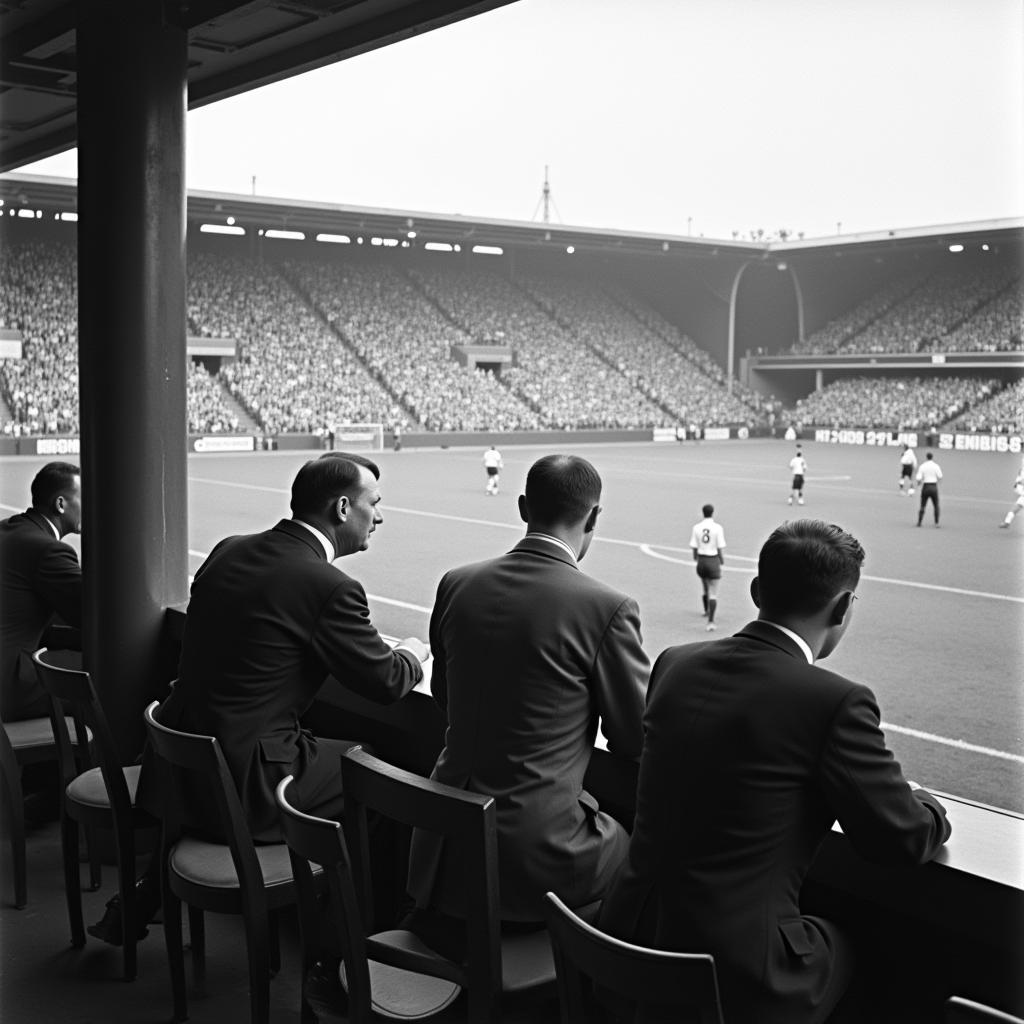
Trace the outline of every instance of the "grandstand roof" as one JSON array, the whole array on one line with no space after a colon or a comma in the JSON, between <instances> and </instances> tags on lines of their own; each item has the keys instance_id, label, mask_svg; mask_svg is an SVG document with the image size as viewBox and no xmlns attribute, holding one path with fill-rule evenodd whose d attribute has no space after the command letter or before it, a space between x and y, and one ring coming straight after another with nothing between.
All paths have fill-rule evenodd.
<instances>
[{"instance_id":1,"label":"grandstand roof","mask_svg":"<svg viewBox=\"0 0 1024 1024\"><path fill-rule=\"evenodd\" d=\"M225 224L229 217L248 230L289 230L313 233L344 234L352 237L405 239L414 231L417 247L431 241L467 246L478 245L541 249L571 246L580 252L634 256L704 258L726 255L744 260L839 254L845 251L882 252L908 248L921 250L970 243L1024 247L1024 217L859 233L815 239L763 242L720 240L543 223L466 217L462 215L367 207L190 189L186 198L189 223ZM18 210L41 212L42 216L78 210L76 180L12 172L0 176L0 198L9 216Z\"/></svg>"},{"instance_id":2,"label":"grandstand roof","mask_svg":"<svg viewBox=\"0 0 1024 1024\"><path fill-rule=\"evenodd\" d=\"M165 18L176 20L188 33L188 104L193 109L504 5L511 0L222 0L164 1ZM76 33L80 12L116 14L123 4L137 6L142 0L22 0L0 8L0 170L8 170L73 147L76 143L77 76Z\"/></svg>"}]
</instances>

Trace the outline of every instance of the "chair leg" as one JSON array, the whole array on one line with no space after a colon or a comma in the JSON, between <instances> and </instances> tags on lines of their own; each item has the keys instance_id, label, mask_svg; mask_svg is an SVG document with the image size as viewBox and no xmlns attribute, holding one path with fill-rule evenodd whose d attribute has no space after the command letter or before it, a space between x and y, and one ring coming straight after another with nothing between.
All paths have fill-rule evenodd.
<instances>
[{"instance_id":1,"label":"chair leg","mask_svg":"<svg viewBox=\"0 0 1024 1024\"><path fill-rule=\"evenodd\" d=\"M71 943L74 948L84 947L86 939L82 911L79 855L79 828L77 822L62 811L61 822L61 833L66 899L71 935Z\"/></svg>"},{"instance_id":2,"label":"chair leg","mask_svg":"<svg viewBox=\"0 0 1024 1024\"><path fill-rule=\"evenodd\" d=\"M187 1002L182 933L181 901L165 887L162 896L162 912L164 920L165 943L171 977L175 1021L180 1022L188 1019Z\"/></svg>"},{"instance_id":3,"label":"chair leg","mask_svg":"<svg viewBox=\"0 0 1024 1024\"><path fill-rule=\"evenodd\" d=\"M90 879L89 884L90 891L98 891L102 886L102 866L99 851L99 845L95 837L96 830L92 828L85 829L87 853L90 871L89 875Z\"/></svg>"},{"instance_id":4,"label":"chair leg","mask_svg":"<svg viewBox=\"0 0 1024 1024\"><path fill-rule=\"evenodd\" d=\"M270 977L274 977L279 973L281 965L279 914L275 911L269 914L268 923L269 961Z\"/></svg>"},{"instance_id":5,"label":"chair leg","mask_svg":"<svg viewBox=\"0 0 1024 1024\"><path fill-rule=\"evenodd\" d=\"M27 872L24 806L20 783L17 779L10 780L4 771L2 793L5 815L9 831L14 889L14 906L18 909L23 909L27 902Z\"/></svg>"},{"instance_id":6,"label":"chair leg","mask_svg":"<svg viewBox=\"0 0 1024 1024\"><path fill-rule=\"evenodd\" d=\"M268 913L256 913L244 914L246 924L250 990L251 1020L252 1024L269 1024L269 993L270 971L269 934Z\"/></svg>"},{"instance_id":7,"label":"chair leg","mask_svg":"<svg viewBox=\"0 0 1024 1024\"><path fill-rule=\"evenodd\" d=\"M205 919L203 910L190 905L188 909L189 919L190 949L191 947L194 978L195 985L200 992L205 992L206 976L206 968Z\"/></svg>"},{"instance_id":8,"label":"chair leg","mask_svg":"<svg viewBox=\"0 0 1024 1024\"><path fill-rule=\"evenodd\" d=\"M123 972L125 981L135 980L137 969L137 939L142 922L138 920L138 901L136 897L134 844L132 832L124 836L117 836L118 854L118 876L122 915L123 943Z\"/></svg>"}]
</instances>

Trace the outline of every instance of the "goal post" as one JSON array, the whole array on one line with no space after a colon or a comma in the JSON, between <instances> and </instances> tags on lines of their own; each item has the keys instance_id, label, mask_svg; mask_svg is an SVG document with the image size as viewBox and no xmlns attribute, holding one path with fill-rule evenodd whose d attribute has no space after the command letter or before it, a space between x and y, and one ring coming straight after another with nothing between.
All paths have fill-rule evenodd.
<instances>
[{"instance_id":1,"label":"goal post","mask_svg":"<svg viewBox=\"0 0 1024 1024\"><path fill-rule=\"evenodd\" d=\"M384 427L382 423L355 423L344 422L333 425L333 446L334 450L365 451L383 451L384 445Z\"/></svg>"}]
</instances>

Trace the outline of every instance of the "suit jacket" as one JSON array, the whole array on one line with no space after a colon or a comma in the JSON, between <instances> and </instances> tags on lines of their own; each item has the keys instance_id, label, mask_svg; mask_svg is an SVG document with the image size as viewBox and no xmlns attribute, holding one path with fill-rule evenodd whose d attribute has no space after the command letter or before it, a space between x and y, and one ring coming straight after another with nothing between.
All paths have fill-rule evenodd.
<instances>
[{"instance_id":1,"label":"suit jacket","mask_svg":"<svg viewBox=\"0 0 1024 1024\"><path fill-rule=\"evenodd\" d=\"M80 628L82 615L82 575L75 549L55 537L53 528L40 513L30 510L0 522L0 667L0 717L7 720L47 714L45 694L37 681L31 654L41 646L44 634L57 615L69 626Z\"/></svg>"},{"instance_id":2,"label":"suit jacket","mask_svg":"<svg viewBox=\"0 0 1024 1024\"><path fill-rule=\"evenodd\" d=\"M798 1024L821 1020L831 1007L824 1003L833 971L847 972L819 919L802 917L798 901L802 884L818 848L836 818L858 852L870 860L897 865L918 865L933 857L951 832L942 805L924 790L911 791L885 742L871 690L808 662L792 639L768 623L752 622L732 638L667 649L655 663L648 695L635 824L626 865L603 907L601 926L618 937L659 948L714 954L721 984L724 1016L732 1024Z\"/></svg>"},{"instance_id":3,"label":"suit jacket","mask_svg":"<svg viewBox=\"0 0 1024 1024\"><path fill-rule=\"evenodd\" d=\"M320 542L300 524L285 519L264 533L228 538L217 545L194 577L182 644L179 677L158 715L162 723L181 730L213 735L219 740L253 835L264 840L280 839L274 788L288 773L296 776L297 802L308 809L334 802L340 809L340 766L335 756L318 757L317 740L298 723L329 673L343 685L379 704L399 699L422 678L422 668L412 652L390 649L372 625L363 586L328 562ZM184 777L177 777L186 823L217 833L217 816L208 795ZM145 758L140 784L142 805L156 811L152 767Z\"/></svg>"},{"instance_id":4,"label":"suit jacket","mask_svg":"<svg viewBox=\"0 0 1024 1024\"><path fill-rule=\"evenodd\" d=\"M450 571L440 582L430 624L433 695L447 715L446 742L431 777L440 782L496 798L501 912L505 920L534 921L542 919L543 893L551 888L572 906L589 902L604 893L626 850L627 834L582 787L600 717L610 751L636 758L640 752L643 699L649 664L641 645L639 614L636 601L581 573L571 556L549 542L529 536L503 557ZM414 832L408 887L418 906L460 915L463 890L458 863L436 835Z\"/></svg>"}]
</instances>

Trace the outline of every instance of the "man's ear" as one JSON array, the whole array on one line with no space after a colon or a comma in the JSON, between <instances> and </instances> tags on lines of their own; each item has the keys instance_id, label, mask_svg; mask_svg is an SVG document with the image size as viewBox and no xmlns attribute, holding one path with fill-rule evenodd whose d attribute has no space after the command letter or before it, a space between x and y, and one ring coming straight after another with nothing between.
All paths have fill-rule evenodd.
<instances>
[{"instance_id":1,"label":"man's ear","mask_svg":"<svg viewBox=\"0 0 1024 1024\"><path fill-rule=\"evenodd\" d=\"M837 626L842 624L850 610L854 599L853 591L844 591L834 597L829 616L828 624L831 626Z\"/></svg>"},{"instance_id":2,"label":"man's ear","mask_svg":"<svg viewBox=\"0 0 1024 1024\"><path fill-rule=\"evenodd\" d=\"M584 523L583 530L584 534L593 532L596 526L596 522L602 507L598 505L594 505L590 511Z\"/></svg>"},{"instance_id":3,"label":"man's ear","mask_svg":"<svg viewBox=\"0 0 1024 1024\"><path fill-rule=\"evenodd\" d=\"M344 522L348 509L349 501L348 497L343 495L337 499L335 506L335 510L338 520Z\"/></svg>"},{"instance_id":4,"label":"man's ear","mask_svg":"<svg viewBox=\"0 0 1024 1024\"><path fill-rule=\"evenodd\" d=\"M529 524L529 515L525 495L520 495L518 499L518 508L520 517L523 522Z\"/></svg>"},{"instance_id":5,"label":"man's ear","mask_svg":"<svg viewBox=\"0 0 1024 1024\"><path fill-rule=\"evenodd\" d=\"M750 586L750 596L756 608L760 609L759 582L759 578L755 576L751 581Z\"/></svg>"}]
</instances>

